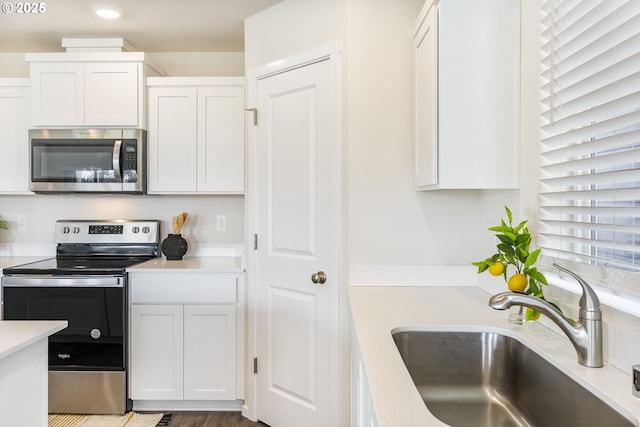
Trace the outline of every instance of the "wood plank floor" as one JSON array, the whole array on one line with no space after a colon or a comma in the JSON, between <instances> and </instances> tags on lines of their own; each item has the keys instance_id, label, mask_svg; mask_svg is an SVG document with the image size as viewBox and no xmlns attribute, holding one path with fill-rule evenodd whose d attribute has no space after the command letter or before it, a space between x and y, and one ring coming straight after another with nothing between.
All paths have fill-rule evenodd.
<instances>
[{"instance_id":1,"label":"wood plank floor","mask_svg":"<svg viewBox=\"0 0 640 427\"><path fill-rule=\"evenodd\" d=\"M265 424L260 422L255 423L242 416L240 411L216 411L214 412L171 412L172 416L170 422L165 426L170 427L269 427Z\"/></svg>"}]
</instances>

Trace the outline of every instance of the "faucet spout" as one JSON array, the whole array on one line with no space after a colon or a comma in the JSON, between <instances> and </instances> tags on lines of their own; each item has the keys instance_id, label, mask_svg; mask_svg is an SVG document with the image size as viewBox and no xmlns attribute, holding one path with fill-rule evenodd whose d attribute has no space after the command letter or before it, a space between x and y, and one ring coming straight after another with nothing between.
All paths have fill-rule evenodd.
<instances>
[{"instance_id":1,"label":"faucet spout","mask_svg":"<svg viewBox=\"0 0 640 427\"><path fill-rule=\"evenodd\" d=\"M551 304L540 298L520 293L510 292L505 292L492 296L488 302L491 307L498 310L504 310L514 306L523 306L531 308L546 316L556 324L567 336L573 345L577 353L579 363L588 367L603 367L602 338L602 324L599 300L592 288L582 279L574 273L564 268L554 264L555 267L567 273L576 279L582 288L583 292L580 302L579 320L575 322L567 318Z\"/></svg>"}]
</instances>

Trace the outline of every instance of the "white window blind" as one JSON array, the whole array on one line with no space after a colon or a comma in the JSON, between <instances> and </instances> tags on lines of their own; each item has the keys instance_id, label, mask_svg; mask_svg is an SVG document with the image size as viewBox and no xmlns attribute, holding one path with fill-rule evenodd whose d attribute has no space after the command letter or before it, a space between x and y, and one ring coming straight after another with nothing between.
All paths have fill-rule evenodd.
<instances>
[{"instance_id":1,"label":"white window blind","mask_svg":"<svg viewBox=\"0 0 640 427\"><path fill-rule=\"evenodd\" d=\"M541 30L541 145L539 245L547 257L558 258L592 282L619 292L640 295L640 220L640 0L541 0L542 25Z\"/></svg>"}]
</instances>

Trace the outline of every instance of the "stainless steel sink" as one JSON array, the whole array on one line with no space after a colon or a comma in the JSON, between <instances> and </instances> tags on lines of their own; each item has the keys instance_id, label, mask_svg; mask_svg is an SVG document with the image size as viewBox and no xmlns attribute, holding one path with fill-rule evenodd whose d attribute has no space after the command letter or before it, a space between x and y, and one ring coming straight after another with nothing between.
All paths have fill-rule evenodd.
<instances>
[{"instance_id":1,"label":"stainless steel sink","mask_svg":"<svg viewBox=\"0 0 640 427\"><path fill-rule=\"evenodd\" d=\"M430 412L446 424L456 427L550 427L569 426L592 427L629 427L637 425L624 416L521 342L508 336L493 332L452 332L411 330L393 333L393 338L412 379Z\"/></svg>"}]
</instances>

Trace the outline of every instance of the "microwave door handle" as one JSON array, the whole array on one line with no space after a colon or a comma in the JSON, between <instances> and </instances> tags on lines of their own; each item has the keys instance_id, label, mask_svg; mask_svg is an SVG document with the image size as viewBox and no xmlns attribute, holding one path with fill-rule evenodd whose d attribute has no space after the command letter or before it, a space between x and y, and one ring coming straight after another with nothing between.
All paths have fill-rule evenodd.
<instances>
[{"instance_id":1,"label":"microwave door handle","mask_svg":"<svg viewBox=\"0 0 640 427\"><path fill-rule=\"evenodd\" d=\"M122 182L121 168L120 161L121 155L120 157L122 146L122 140L116 140L114 144L113 159L112 158L116 182Z\"/></svg>"}]
</instances>

